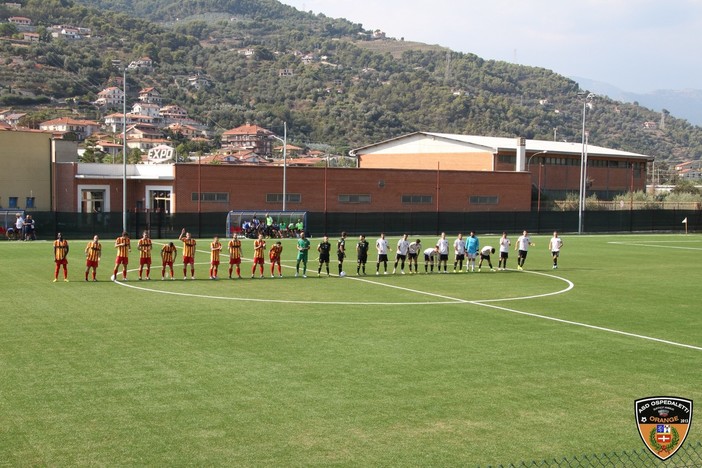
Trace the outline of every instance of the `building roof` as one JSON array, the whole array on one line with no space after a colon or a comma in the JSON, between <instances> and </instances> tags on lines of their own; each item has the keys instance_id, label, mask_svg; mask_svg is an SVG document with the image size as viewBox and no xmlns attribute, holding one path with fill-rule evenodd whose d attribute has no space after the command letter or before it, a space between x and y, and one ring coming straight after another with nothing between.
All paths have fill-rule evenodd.
<instances>
[{"instance_id":1,"label":"building roof","mask_svg":"<svg viewBox=\"0 0 702 468\"><path fill-rule=\"evenodd\" d=\"M252 125L247 123L247 124L225 131L222 135L255 135L261 133L268 135L273 134L272 132L262 127L256 125Z\"/></svg>"},{"instance_id":2,"label":"building roof","mask_svg":"<svg viewBox=\"0 0 702 468\"><path fill-rule=\"evenodd\" d=\"M516 151L519 138L513 137L496 137L425 132L416 132L359 148L350 151L350 155L355 156L360 153L366 153L386 145L392 145L404 139L420 136L468 145L474 147L481 147L493 153ZM583 148L581 143L525 139L526 152L531 153L543 151L547 153L581 155ZM587 156L622 157L638 159L654 160L651 156L587 144Z\"/></svg>"},{"instance_id":3,"label":"building roof","mask_svg":"<svg viewBox=\"0 0 702 468\"><path fill-rule=\"evenodd\" d=\"M74 119L69 117L62 117L43 122L40 123L40 126L60 125L62 124L66 125L87 126L99 126L100 124L94 121Z\"/></svg>"}]
</instances>

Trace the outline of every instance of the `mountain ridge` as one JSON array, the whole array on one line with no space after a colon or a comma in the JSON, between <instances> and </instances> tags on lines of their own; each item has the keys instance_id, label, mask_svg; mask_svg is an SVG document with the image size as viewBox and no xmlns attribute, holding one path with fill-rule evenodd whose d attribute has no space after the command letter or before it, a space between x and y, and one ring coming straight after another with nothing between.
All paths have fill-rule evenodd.
<instances>
[{"instance_id":1,"label":"mountain ridge","mask_svg":"<svg viewBox=\"0 0 702 468\"><path fill-rule=\"evenodd\" d=\"M644 93L630 92L608 83L581 77L570 76L570 78L577 82L583 87L601 95L605 95L615 100L632 103L636 102L655 111L661 112L665 110L676 116L687 120L694 125L698 126L702 125L702 89L687 88L683 89L659 89Z\"/></svg>"},{"instance_id":2,"label":"mountain ridge","mask_svg":"<svg viewBox=\"0 0 702 468\"><path fill-rule=\"evenodd\" d=\"M96 36L87 41L69 42L56 40L20 46L5 42L0 50L0 59L11 65L0 71L0 97L14 97L18 89L29 94L50 96L53 101L90 102L101 88L121 82L120 75L112 66L113 59L125 62L147 55L155 61L154 69L130 72L127 77L131 100L139 87L156 86L166 101L186 108L191 116L220 131L251 121L279 133L286 121L291 141L302 143L328 143L341 152L418 130L496 136L519 136L534 139L580 141L583 105L577 82L542 68L510 64L430 45L392 39L373 39L373 32L346 20L301 12L272 0L213 1L159 0L80 0L26 0L23 11L43 27L53 21L92 27ZM666 116L663 127L645 127L644 122L661 122L661 113L632 104L599 97L587 114L587 126L592 144L656 156L659 161L695 159L702 157L702 129L674 116ZM205 89L189 88L179 77L204 74L212 84ZM99 119L101 113L86 105L67 110ZM216 14L219 20L182 19ZM13 14L0 6L0 16ZM34 113L52 114L51 107Z\"/></svg>"}]
</instances>

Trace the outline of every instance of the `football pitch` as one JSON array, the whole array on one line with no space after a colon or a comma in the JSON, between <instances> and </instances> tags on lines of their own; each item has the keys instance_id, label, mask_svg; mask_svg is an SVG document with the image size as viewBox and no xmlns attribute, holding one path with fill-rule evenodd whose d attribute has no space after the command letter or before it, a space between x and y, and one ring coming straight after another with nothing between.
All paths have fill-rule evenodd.
<instances>
[{"instance_id":1,"label":"football pitch","mask_svg":"<svg viewBox=\"0 0 702 468\"><path fill-rule=\"evenodd\" d=\"M115 256L114 239L105 239L97 282L84 282L86 240L69 239L69 282L53 282L53 249L50 241L0 242L0 290L4 299L0 320L0 466L150 465L304 466L315 465L380 466L486 466L644 448L635 424L634 400L650 396L676 396L702 402L702 290L701 286L702 235L565 235L558 270L552 270L547 236L535 236L523 271L516 271L516 252L511 251L507 271L452 274L375 275L374 236L366 276L356 277L355 252L345 260L346 278L336 278L336 255L332 251L331 276L318 278L316 255L311 253L307 279L294 277L295 251L293 240L283 240L283 278L271 279L267 262L264 279L251 279L252 240L243 240L242 280L227 280L227 261L223 261L217 282L208 279L210 239L198 239L196 280L182 280L181 243L177 242L176 281L160 281L160 260L156 258L151 281L137 281L138 255L133 247L128 282L109 282ZM693 423L686 444L702 440L699 423ZM497 245L498 236L481 236L481 245ZM421 236L426 248L437 236ZM154 240L155 258L164 240ZM356 241L351 236L346 243L353 251ZM310 239L314 250L321 239Z\"/></svg>"}]
</instances>

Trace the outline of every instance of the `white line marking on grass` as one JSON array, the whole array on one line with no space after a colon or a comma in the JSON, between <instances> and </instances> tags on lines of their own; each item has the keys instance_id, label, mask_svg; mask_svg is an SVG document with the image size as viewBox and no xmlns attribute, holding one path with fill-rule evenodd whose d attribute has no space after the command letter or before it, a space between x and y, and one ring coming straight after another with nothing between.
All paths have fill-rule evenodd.
<instances>
[{"instance_id":1,"label":"white line marking on grass","mask_svg":"<svg viewBox=\"0 0 702 468\"><path fill-rule=\"evenodd\" d=\"M372 301L368 302L356 301L326 301L261 299L230 296L219 296L158 290L126 283L117 279L116 284L138 290L189 297L206 298L221 300L228 300L244 302L267 302L297 304L342 305L374 305L393 306L416 305L439 305L462 304L474 304L539 298L564 293L572 289L574 285L571 281L551 274L524 271L524 273L536 274L560 280L567 283L567 287L558 291L535 295L509 298L488 299L476 301L458 298L385 283L365 278L353 277L346 277L347 280L358 281L383 287L395 289L442 299L444 301L406 302L384 302ZM253 280L260 280L260 278L253 278ZM221 280L227 282L228 278ZM137 269L127 271L139 271Z\"/></svg>"},{"instance_id":2,"label":"white line marking on grass","mask_svg":"<svg viewBox=\"0 0 702 468\"><path fill-rule=\"evenodd\" d=\"M389 284L370 280L370 279L354 277L346 277L349 279L381 286L394 289L397 289L418 294L426 295L443 299L446 299L452 302L448 303L470 303L471 301L466 300L442 295L424 291L417 290L413 289Z\"/></svg>"},{"instance_id":3,"label":"white line marking on grass","mask_svg":"<svg viewBox=\"0 0 702 468\"><path fill-rule=\"evenodd\" d=\"M564 293L574 288L574 284L569 280L554 275L531 271L526 271L522 273L535 274L555 278L566 282L568 287L559 291L537 295L516 298L492 299L472 301L384 283L362 278L346 278L354 280L418 294L426 295L443 299L448 301L424 302L398 302L390 303L386 302L330 301L308 301L264 299L215 296L208 295L157 290L117 281L116 284L137 290L186 297L247 302L297 304L338 305L368 305L391 306L424 305L443 305L470 304L534 318L611 333L634 338L695 350L702 351L702 347L667 340L579 322L527 312L491 304L491 302L511 301L524 299L539 298Z\"/></svg>"},{"instance_id":4,"label":"white line marking on grass","mask_svg":"<svg viewBox=\"0 0 702 468\"><path fill-rule=\"evenodd\" d=\"M511 301L528 299L541 298L565 293L573 289L576 286L570 280L551 274L533 271L523 271L523 273L533 274L557 279L566 283L567 287L564 289L557 291L529 296L524 296L512 298L496 299L480 300L471 302L478 304L493 302Z\"/></svg>"},{"instance_id":5,"label":"white line marking on grass","mask_svg":"<svg viewBox=\"0 0 702 468\"><path fill-rule=\"evenodd\" d=\"M702 351L702 347L666 340L648 336L627 332L599 326L552 317L515 310L490 304L475 302L475 304L525 316L553 321L560 323L582 327L621 335L676 346L695 350Z\"/></svg>"},{"instance_id":6,"label":"white line marking on grass","mask_svg":"<svg viewBox=\"0 0 702 468\"><path fill-rule=\"evenodd\" d=\"M564 289L547 293L528 296L523 296L508 298L502 298L479 300L475 301L456 298L424 291L417 290L375 281L366 278L348 277L347 278L354 280L391 288L403 290L410 292L432 296L453 301L457 303L481 303L510 301L539 298L561 294L569 291L574 288L574 284L570 280L550 274L532 271L524 271L524 273L534 274L556 279L565 282L568 286Z\"/></svg>"},{"instance_id":7,"label":"white line marking on grass","mask_svg":"<svg viewBox=\"0 0 702 468\"><path fill-rule=\"evenodd\" d=\"M383 302L334 301L287 300L269 299L270 298L263 299L221 296L215 296L209 295L168 291L152 289L122 282L117 280L116 283L122 286L143 291L171 295L197 298L249 302L296 304L335 305L369 305L392 306L423 305L441 305L463 303L468 301L457 300L453 300L449 302L397 302L393 303ZM271 279L268 281L277 281ZM229 281L228 279L221 281Z\"/></svg>"},{"instance_id":8,"label":"white line marking on grass","mask_svg":"<svg viewBox=\"0 0 702 468\"><path fill-rule=\"evenodd\" d=\"M530 317L597 330L650 341L691 349L695 350L702 351L702 347L637 334L594 325L537 314L517 310L490 304L488 302L493 302L545 297L552 295L564 293L572 289L574 285L571 281L554 275L531 271L524 271L524 273L535 274L559 279L567 282L569 286L563 290L551 293L520 298L496 299L472 301L462 300L455 298L456 303L463 303L481 306ZM434 295L434 294L407 288L403 288L383 283L378 283L367 280L360 280L384 286L396 288L416 293ZM448 298L447 296L438 296Z\"/></svg>"}]
</instances>

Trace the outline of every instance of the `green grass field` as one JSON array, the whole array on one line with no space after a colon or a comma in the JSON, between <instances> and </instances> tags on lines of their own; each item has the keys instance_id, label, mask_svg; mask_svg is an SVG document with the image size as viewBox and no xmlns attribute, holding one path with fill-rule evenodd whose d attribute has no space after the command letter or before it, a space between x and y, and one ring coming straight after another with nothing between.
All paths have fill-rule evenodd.
<instances>
[{"instance_id":1,"label":"green grass field","mask_svg":"<svg viewBox=\"0 0 702 468\"><path fill-rule=\"evenodd\" d=\"M678 396L702 402L702 325L700 275L702 236L690 235L588 236L565 235L559 270L552 270L546 237L536 236L523 272L511 271L435 275L355 276L355 254L347 264L348 278L316 278L316 259L309 279L294 278L294 244L285 240L283 279L250 279L251 261L243 262L245 280L208 280L208 239L199 240L197 281L137 281L133 270L127 283L109 282L114 257L113 240L106 240L97 284L83 282L85 240L70 240L69 282L54 283L51 242L0 242L0 289L4 300L0 321L0 466L161 465L306 466L310 465L397 466L468 466L511 463L644 448L634 423L633 400L649 396ZM686 443L702 440L699 423L695 423ZM497 237L483 236L480 243L496 245ZM244 241L245 259L251 257L251 241ZM516 253L512 251L508 267L516 268ZM131 268L138 266L137 253L132 251Z\"/></svg>"}]
</instances>

